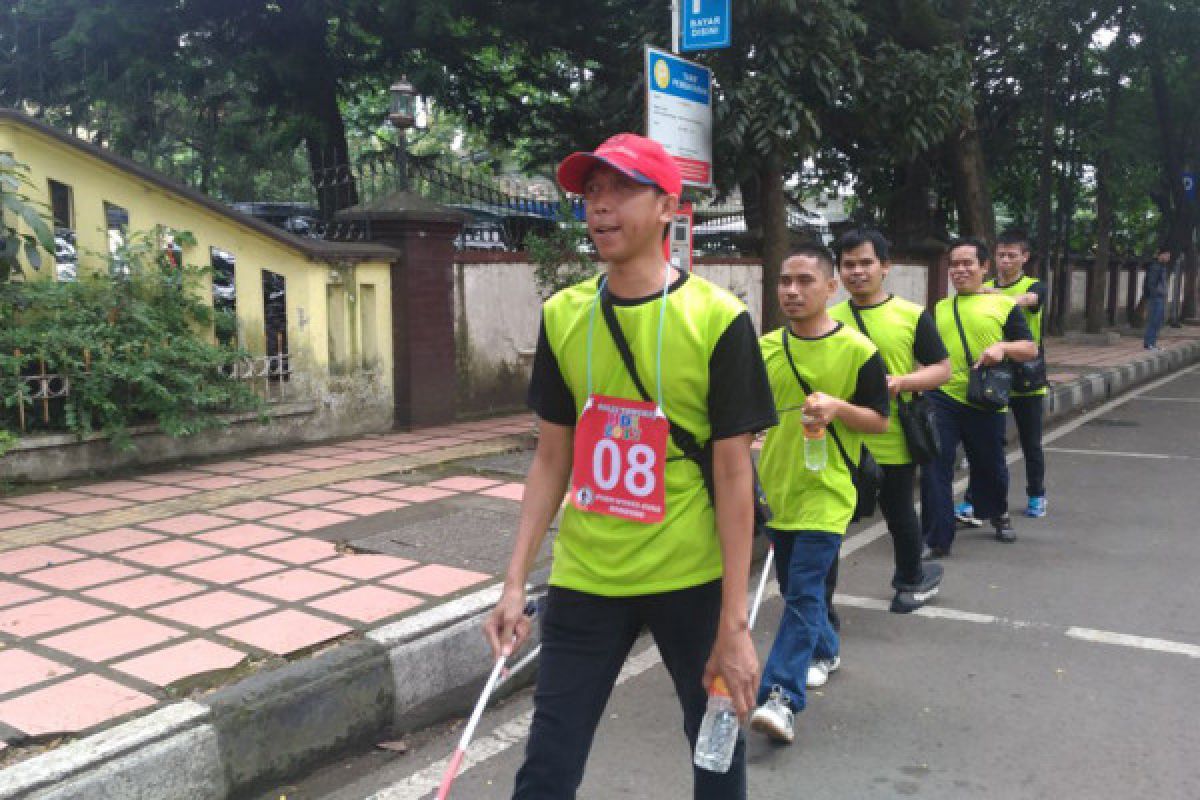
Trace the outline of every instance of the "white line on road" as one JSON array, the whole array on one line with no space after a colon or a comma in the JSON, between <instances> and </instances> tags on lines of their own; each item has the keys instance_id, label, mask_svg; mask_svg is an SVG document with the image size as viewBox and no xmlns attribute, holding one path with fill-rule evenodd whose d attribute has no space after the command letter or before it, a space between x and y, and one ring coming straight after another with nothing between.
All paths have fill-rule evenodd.
<instances>
[{"instance_id":1,"label":"white line on road","mask_svg":"<svg viewBox=\"0 0 1200 800\"><path fill-rule=\"evenodd\" d=\"M488 736L474 742L460 769L460 776L475 766L506 751L527 738L534 712L526 711L498 727ZM368 800L421 800L437 788L450 758L446 757L409 776L371 796ZM1200 646L1073 627L1066 630L1066 635L1083 640L1200 657ZM1048 443L1069 434L1088 422L1166 383L1195 371L1200 364L1156 380L1113 400L1046 434L1042 440ZM1045 624L1010 620L995 616L926 605L914 613L919 616L984 624L1000 624L1016 628L1051 627ZM628 660L617 681L619 685L657 665L661 661L657 649L652 646ZM886 523L881 521L844 540L840 553L842 559L872 543L887 532ZM834 598L841 603L865 609L887 611L889 605L880 599L838 595ZM1006 456L1007 463L1011 464L1023 458L1018 449ZM777 585L771 584L764 599L778 596ZM965 489L966 477L953 484L956 492Z\"/></svg>"},{"instance_id":2,"label":"white line on road","mask_svg":"<svg viewBox=\"0 0 1200 800\"><path fill-rule=\"evenodd\" d=\"M1166 454L1131 452L1110 451L1098 450L1048 447L1043 450L1047 452L1093 456L1101 456L1157 460L1192 460L1192 456Z\"/></svg>"},{"instance_id":3,"label":"white line on road","mask_svg":"<svg viewBox=\"0 0 1200 800\"><path fill-rule=\"evenodd\" d=\"M1200 404L1200 398L1176 397L1150 396L1144 396L1140 399L1147 400L1169 402L1176 402L1194 404Z\"/></svg>"}]
</instances>

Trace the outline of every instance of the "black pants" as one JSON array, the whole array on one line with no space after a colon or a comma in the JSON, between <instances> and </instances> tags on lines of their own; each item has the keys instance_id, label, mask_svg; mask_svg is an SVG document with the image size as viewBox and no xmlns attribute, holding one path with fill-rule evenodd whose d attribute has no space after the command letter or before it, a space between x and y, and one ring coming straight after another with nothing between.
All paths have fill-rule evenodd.
<instances>
[{"instance_id":1,"label":"black pants","mask_svg":"<svg viewBox=\"0 0 1200 800\"><path fill-rule=\"evenodd\" d=\"M1043 497L1045 493L1045 462L1042 441L1043 434L1044 396L1035 396L1031 397L1011 397L1010 406L1017 429L1025 464L1027 483L1026 491L1028 497Z\"/></svg>"},{"instance_id":2,"label":"black pants","mask_svg":"<svg viewBox=\"0 0 1200 800\"><path fill-rule=\"evenodd\" d=\"M683 726L690 749L677 755L690 761L708 698L702 684L703 671L715 639L721 600L720 581L674 592L626 598L610 598L559 588L549 590L541 621L542 645L534 700L535 711L524 763L516 775L515 800L568 800L576 795L598 723L620 670L642 628L649 628L674 684L683 712ZM745 744L741 736L730 771L722 775L694 767L694 800L743 800L746 796Z\"/></svg>"},{"instance_id":3,"label":"black pants","mask_svg":"<svg viewBox=\"0 0 1200 800\"><path fill-rule=\"evenodd\" d=\"M879 506L893 541L895 570L892 581L893 588L916 585L920 583L924 575L920 557L923 544L920 523L915 509L914 486L917 467L912 464L900 465L881 465L883 477L879 495Z\"/></svg>"}]
</instances>

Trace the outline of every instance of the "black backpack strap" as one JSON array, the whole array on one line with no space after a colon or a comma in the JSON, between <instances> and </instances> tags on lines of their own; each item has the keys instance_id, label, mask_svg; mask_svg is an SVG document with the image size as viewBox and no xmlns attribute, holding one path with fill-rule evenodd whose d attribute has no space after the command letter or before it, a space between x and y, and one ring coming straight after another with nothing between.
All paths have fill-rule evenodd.
<instances>
[{"instance_id":1,"label":"black backpack strap","mask_svg":"<svg viewBox=\"0 0 1200 800\"><path fill-rule=\"evenodd\" d=\"M789 348L787 328L781 329L783 348L790 367L799 385L806 395L813 395L813 389L801 375L795 363ZM832 422L826 427L852 476L857 471L857 464L851 460Z\"/></svg>"},{"instance_id":2,"label":"black backpack strap","mask_svg":"<svg viewBox=\"0 0 1200 800\"><path fill-rule=\"evenodd\" d=\"M968 367L974 364L975 360L970 350L958 308L958 294L952 299L952 306L957 328L967 361Z\"/></svg>"},{"instance_id":3,"label":"black backpack strap","mask_svg":"<svg viewBox=\"0 0 1200 800\"><path fill-rule=\"evenodd\" d=\"M601 308L606 324L627 371L643 400L648 402L652 400L638 374L635 361L628 342L621 328L607 291L604 291L601 298ZM688 458L696 462L700 468L711 497L714 491L711 481L711 459L709 454L710 444L701 446L693 434L680 426L668 417L669 432L677 448Z\"/></svg>"}]
</instances>

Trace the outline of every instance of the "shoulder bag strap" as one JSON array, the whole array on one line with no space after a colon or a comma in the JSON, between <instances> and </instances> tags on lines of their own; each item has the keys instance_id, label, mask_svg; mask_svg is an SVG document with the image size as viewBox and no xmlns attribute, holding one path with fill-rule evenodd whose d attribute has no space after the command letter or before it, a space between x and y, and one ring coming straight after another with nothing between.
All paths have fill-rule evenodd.
<instances>
[{"instance_id":1,"label":"shoulder bag strap","mask_svg":"<svg viewBox=\"0 0 1200 800\"><path fill-rule=\"evenodd\" d=\"M628 373L639 393L644 401L651 401L651 397L639 377L632 352L618 321L608 293L605 291L601 299L601 309L607 326ZM693 434L679 426L668 417L669 430L672 439L681 452L703 468L704 450Z\"/></svg>"},{"instance_id":2,"label":"shoulder bag strap","mask_svg":"<svg viewBox=\"0 0 1200 800\"><path fill-rule=\"evenodd\" d=\"M801 375L793 359L788 342L788 336L786 328L781 329L783 348L790 367L798 383L806 395L813 395L813 389ZM839 437L833 423L826 427L849 470L853 476L857 468L856 464L851 460Z\"/></svg>"},{"instance_id":3,"label":"shoulder bag strap","mask_svg":"<svg viewBox=\"0 0 1200 800\"><path fill-rule=\"evenodd\" d=\"M966 358L968 367L971 367L975 361L969 347L958 308L958 294L953 299L953 311L957 327Z\"/></svg>"},{"instance_id":4,"label":"shoulder bag strap","mask_svg":"<svg viewBox=\"0 0 1200 800\"><path fill-rule=\"evenodd\" d=\"M855 320L857 326L862 333L870 339L871 336L865 324L865 322L860 312L852 302L848 301L847 304Z\"/></svg>"}]
</instances>

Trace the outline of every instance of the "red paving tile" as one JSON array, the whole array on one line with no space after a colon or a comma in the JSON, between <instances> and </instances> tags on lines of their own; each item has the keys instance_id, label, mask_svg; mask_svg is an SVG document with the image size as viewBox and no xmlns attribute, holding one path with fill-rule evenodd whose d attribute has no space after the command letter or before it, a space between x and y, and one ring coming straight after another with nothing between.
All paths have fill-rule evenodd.
<instances>
[{"instance_id":1,"label":"red paving tile","mask_svg":"<svg viewBox=\"0 0 1200 800\"><path fill-rule=\"evenodd\" d=\"M262 466L250 460L237 460L235 461L230 461L207 464L199 468L206 472L216 474L227 474L240 472L244 470Z\"/></svg>"},{"instance_id":2,"label":"red paving tile","mask_svg":"<svg viewBox=\"0 0 1200 800\"><path fill-rule=\"evenodd\" d=\"M311 471L318 471L334 469L350 465L352 462L344 460L331 458L311 458L295 462L292 466L299 469Z\"/></svg>"},{"instance_id":3,"label":"red paving tile","mask_svg":"<svg viewBox=\"0 0 1200 800\"><path fill-rule=\"evenodd\" d=\"M96 675L83 675L0 703L0 720L30 736L40 736L55 733L72 733L82 731L134 711L154 706L157 702L151 697Z\"/></svg>"},{"instance_id":4,"label":"red paving tile","mask_svg":"<svg viewBox=\"0 0 1200 800\"><path fill-rule=\"evenodd\" d=\"M379 497L403 501L409 503L418 503L434 501L455 495L457 493L448 490L431 488L424 486L412 486L380 493Z\"/></svg>"},{"instance_id":5,"label":"red paving tile","mask_svg":"<svg viewBox=\"0 0 1200 800\"><path fill-rule=\"evenodd\" d=\"M62 518L61 515L32 509L10 511L6 509L0 516L0 530L35 524Z\"/></svg>"},{"instance_id":6,"label":"red paving tile","mask_svg":"<svg viewBox=\"0 0 1200 800\"><path fill-rule=\"evenodd\" d=\"M0 581L0 607L4 607L25 602L46 596L46 592L36 589L22 586L18 584Z\"/></svg>"},{"instance_id":7,"label":"red paving tile","mask_svg":"<svg viewBox=\"0 0 1200 800\"><path fill-rule=\"evenodd\" d=\"M97 495L110 496L139 489L152 488L153 484L135 480L122 480L118 481L111 481L78 487L76 491Z\"/></svg>"},{"instance_id":8,"label":"red paving tile","mask_svg":"<svg viewBox=\"0 0 1200 800\"><path fill-rule=\"evenodd\" d=\"M0 695L25 688L49 679L64 676L73 671L70 667L40 656L21 650L2 650L0 654Z\"/></svg>"},{"instance_id":9,"label":"red paving tile","mask_svg":"<svg viewBox=\"0 0 1200 800\"><path fill-rule=\"evenodd\" d=\"M275 605L269 602L230 591L214 591L191 598L155 608L147 612L166 619L199 628L210 629L273 609Z\"/></svg>"},{"instance_id":10,"label":"red paving tile","mask_svg":"<svg viewBox=\"0 0 1200 800\"><path fill-rule=\"evenodd\" d=\"M174 485L186 480L193 480L203 478L209 476L208 472L192 469L188 469L145 475L141 476L141 480L152 483L162 485Z\"/></svg>"},{"instance_id":11,"label":"red paving tile","mask_svg":"<svg viewBox=\"0 0 1200 800\"><path fill-rule=\"evenodd\" d=\"M435 596L443 596L488 579L490 575L442 565L427 565L384 580L387 585Z\"/></svg>"},{"instance_id":12,"label":"red paving tile","mask_svg":"<svg viewBox=\"0 0 1200 800\"><path fill-rule=\"evenodd\" d=\"M244 520L256 520L268 516L296 510L294 506L283 503L261 500L255 500L215 509L215 513Z\"/></svg>"},{"instance_id":13,"label":"red paving tile","mask_svg":"<svg viewBox=\"0 0 1200 800\"><path fill-rule=\"evenodd\" d=\"M189 577L226 585L260 576L284 568L278 563L242 554L232 554L200 562L174 570Z\"/></svg>"},{"instance_id":14,"label":"red paving tile","mask_svg":"<svg viewBox=\"0 0 1200 800\"><path fill-rule=\"evenodd\" d=\"M112 613L102 608L65 597L53 597L7 608L0 611L0 632L19 637L29 637L108 616Z\"/></svg>"},{"instance_id":15,"label":"red paving tile","mask_svg":"<svg viewBox=\"0 0 1200 800\"><path fill-rule=\"evenodd\" d=\"M326 505L325 509L331 511L359 516L373 515L401 509L406 507L410 504L398 500L375 497L359 497Z\"/></svg>"},{"instance_id":16,"label":"red paving tile","mask_svg":"<svg viewBox=\"0 0 1200 800\"><path fill-rule=\"evenodd\" d=\"M89 499L88 495L72 491L56 491L52 492L42 492L28 495L6 498L6 504L27 508L43 509L53 505L81 500Z\"/></svg>"},{"instance_id":17,"label":"red paving tile","mask_svg":"<svg viewBox=\"0 0 1200 800\"><path fill-rule=\"evenodd\" d=\"M166 533L179 534L190 534L230 524L234 521L228 518L204 513L190 513L141 524L145 527Z\"/></svg>"},{"instance_id":18,"label":"red paving tile","mask_svg":"<svg viewBox=\"0 0 1200 800\"><path fill-rule=\"evenodd\" d=\"M278 655L285 655L314 646L352 632L352 628L301 612L292 610L286 610L265 617L220 630L219 633L227 637Z\"/></svg>"},{"instance_id":19,"label":"red paving tile","mask_svg":"<svg viewBox=\"0 0 1200 800\"><path fill-rule=\"evenodd\" d=\"M171 567L220 554L220 550L210 546L184 540L185 541L170 541L121 552L120 558L130 560L147 566L160 567Z\"/></svg>"},{"instance_id":20,"label":"red paving tile","mask_svg":"<svg viewBox=\"0 0 1200 800\"><path fill-rule=\"evenodd\" d=\"M181 482L181 486L192 488L199 490L215 490L227 488L254 482L252 479L226 475L214 475L209 477Z\"/></svg>"},{"instance_id":21,"label":"red paving tile","mask_svg":"<svg viewBox=\"0 0 1200 800\"><path fill-rule=\"evenodd\" d=\"M419 443L411 443L407 444L400 444L390 445L382 448L388 455L407 455L430 451L436 449L436 446Z\"/></svg>"},{"instance_id":22,"label":"red paving tile","mask_svg":"<svg viewBox=\"0 0 1200 800\"><path fill-rule=\"evenodd\" d=\"M114 664L113 668L161 687L166 687L182 679L220 670L233 669L248 657L245 653L207 640L195 639L171 646L125 661Z\"/></svg>"},{"instance_id":23,"label":"red paving tile","mask_svg":"<svg viewBox=\"0 0 1200 800\"><path fill-rule=\"evenodd\" d=\"M119 497L137 502L156 502L195 494L199 490L180 486L157 486L149 488L120 493Z\"/></svg>"},{"instance_id":24,"label":"red paving tile","mask_svg":"<svg viewBox=\"0 0 1200 800\"><path fill-rule=\"evenodd\" d=\"M131 547L153 543L165 539L162 535L146 532L131 528L120 528L65 540L63 544L94 553L110 553Z\"/></svg>"},{"instance_id":25,"label":"red paving tile","mask_svg":"<svg viewBox=\"0 0 1200 800\"><path fill-rule=\"evenodd\" d=\"M271 498L272 500L303 505L319 505L353 497L353 495L345 492L332 491L325 489L308 489L281 495Z\"/></svg>"},{"instance_id":26,"label":"red paving tile","mask_svg":"<svg viewBox=\"0 0 1200 800\"><path fill-rule=\"evenodd\" d=\"M353 463L359 463L383 460L392 457L392 453L377 451L355 451L343 455L338 458Z\"/></svg>"},{"instance_id":27,"label":"red paving tile","mask_svg":"<svg viewBox=\"0 0 1200 800\"><path fill-rule=\"evenodd\" d=\"M498 485L501 481L474 476L454 476L429 483L428 487L459 491L476 491Z\"/></svg>"},{"instance_id":28,"label":"red paving tile","mask_svg":"<svg viewBox=\"0 0 1200 800\"><path fill-rule=\"evenodd\" d=\"M284 572L239 584L238 589L263 595L287 602L293 602L323 594L352 585L347 580L305 569L291 569Z\"/></svg>"},{"instance_id":29,"label":"red paving tile","mask_svg":"<svg viewBox=\"0 0 1200 800\"><path fill-rule=\"evenodd\" d=\"M237 473L241 477L246 477L261 480L269 480L301 474L305 471L291 467L252 465L254 468Z\"/></svg>"},{"instance_id":30,"label":"red paving tile","mask_svg":"<svg viewBox=\"0 0 1200 800\"><path fill-rule=\"evenodd\" d=\"M330 558L336 555L336 549L332 543L318 539L308 538L296 538L257 548L251 552L293 564L306 564L316 561Z\"/></svg>"},{"instance_id":31,"label":"red paving tile","mask_svg":"<svg viewBox=\"0 0 1200 800\"><path fill-rule=\"evenodd\" d=\"M331 485L326 488L360 494L373 494L399 488L404 484L394 482L372 479L358 479Z\"/></svg>"},{"instance_id":32,"label":"red paving tile","mask_svg":"<svg viewBox=\"0 0 1200 800\"><path fill-rule=\"evenodd\" d=\"M250 460L263 464L278 465L284 465L298 460L295 452L282 452L278 453L265 454L252 457Z\"/></svg>"},{"instance_id":33,"label":"red paving tile","mask_svg":"<svg viewBox=\"0 0 1200 800\"><path fill-rule=\"evenodd\" d=\"M130 500L107 497L85 497L84 499L61 503L47 507L49 511L71 515L101 513L107 511L128 507L134 503Z\"/></svg>"},{"instance_id":34,"label":"red paving tile","mask_svg":"<svg viewBox=\"0 0 1200 800\"><path fill-rule=\"evenodd\" d=\"M90 558L85 560L46 569L23 573L21 578L59 589L75 590L130 577L140 574L140 570L109 560L98 558Z\"/></svg>"},{"instance_id":35,"label":"red paving tile","mask_svg":"<svg viewBox=\"0 0 1200 800\"><path fill-rule=\"evenodd\" d=\"M293 530L306 532L351 520L353 516L317 509L307 509L262 520L265 524L287 528Z\"/></svg>"},{"instance_id":36,"label":"red paving tile","mask_svg":"<svg viewBox=\"0 0 1200 800\"><path fill-rule=\"evenodd\" d=\"M95 662L102 662L175 639L185 636L183 631L136 617L124 616L40 640L39 644L68 653L76 657Z\"/></svg>"},{"instance_id":37,"label":"red paving tile","mask_svg":"<svg viewBox=\"0 0 1200 800\"><path fill-rule=\"evenodd\" d=\"M422 604L422 600L414 596L391 590L373 586L366 586L353 589L311 602L310 606L329 613L366 623L372 623L384 618L402 613Z\"/></svg>"},{"instance_id":38,"label":"red paving tile","mask_svg":"<svg viewBox=\"0 0 1200 800\"><path fill-rule=\"evenodd\" d=\"M509 483L480 491L480 494L498 498L520 502L523 498L524 488L524 484L520 483Z\"/></svg>"},{"instance_id":39,"label":"red paving tile","mask_svg":"<svg viewBox=\"0 0 1200 800\"><path fill-rule=\"evenodd\" d=\"M83 592L88 597L132 609L138 609L180 598L204 590L204 586L169 575L147 575L145 576Z\"/></svg>"},{"instance_id":40,"label":"red paving tile","mask_svg":"<svg viewBox=\"0 0 1200 800\"><path fill-rule=\"evenodd\" d=\"M436 448L451 447L466 444L468 440L451 437L437 437L423 442L424 445Z\"/></svg>"},{"instance_id":41,"label":"red paving tile","mask_svg":"<svg viewBox=\"0 0 1200 800\"><path fill-rule=\"evenodd\" d=\"M335 457L345 452L346 448L336 446L328 445L301 449L294 451L295 455L301 458L331 457Z\"/></svg>"},{"instance_id":42,"label":"red paving tile","mask_svg":"<svg viewBox=\"0 0 1200 800\"><path fill-rule=\"evenodd\" d=\"M39 568L44 568L74 561L84 557L80 554L58 547L47 545L36 545L28 547L0 553L0 573L15 574Z\"/></svg>"},{"instance_id":43,"label":"red paving tile","mask_svg":"<svg viewBox=\"0 0 1200 800\"><path fill-rule=\"evenodd\" d=\"M407 559L392 556L372 554L356 554L342 556L318 563L310 564L310 568L324 571L360 580L372 580L414 566L417 562Z\"/></svg>"},{"instance_id":44,"label":"red paving tile","mask_svg":"<svg viewBox=\"0 0 1200 800\"><path fill-rule=\"evenodd\" d=\"M286 532L253 523L246 523L226 528L223 528L196 535L192 538L198 541L219 545L231 548L247 548L271 542L292 535Z\"/></svg>"}]
</instances>

